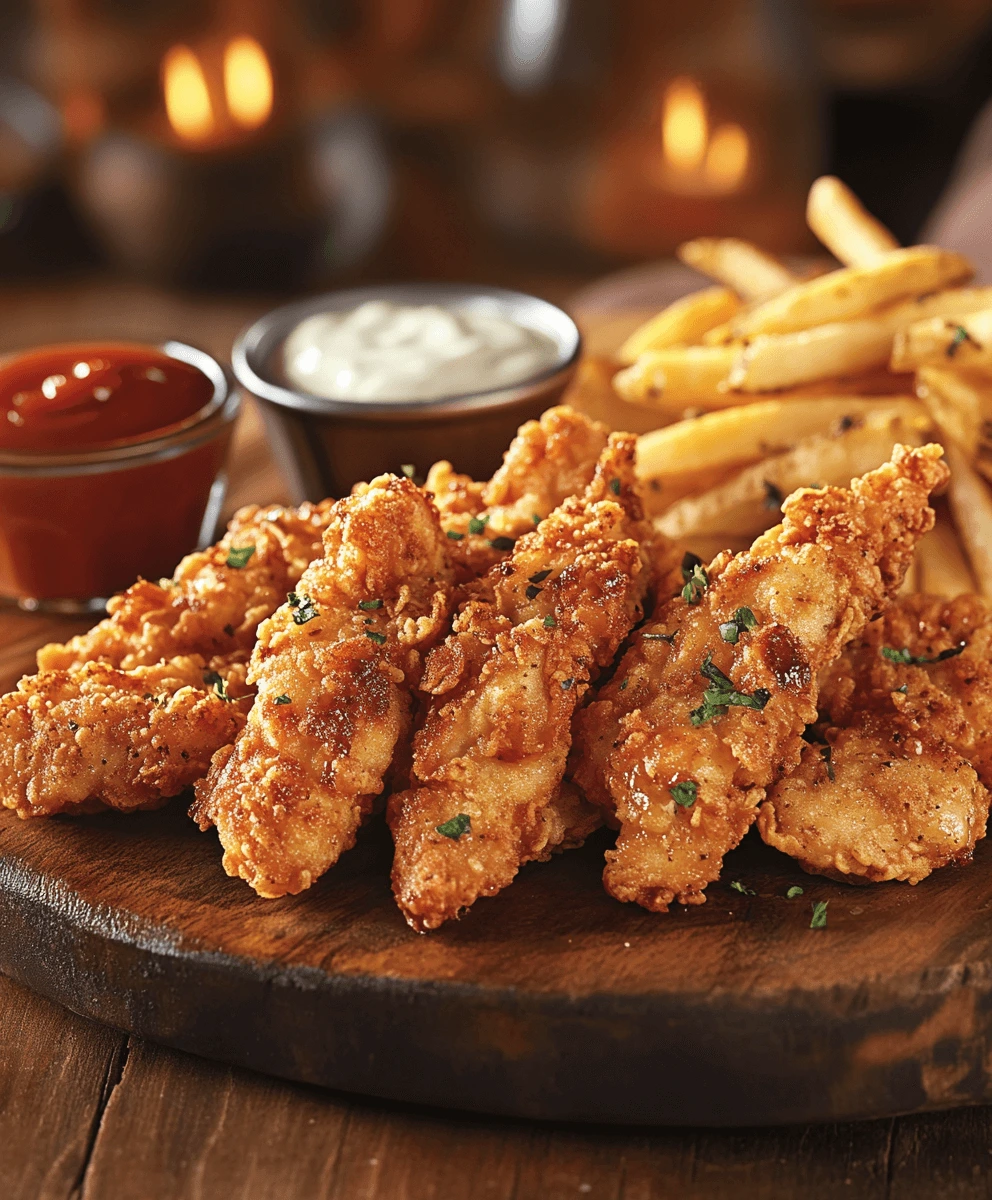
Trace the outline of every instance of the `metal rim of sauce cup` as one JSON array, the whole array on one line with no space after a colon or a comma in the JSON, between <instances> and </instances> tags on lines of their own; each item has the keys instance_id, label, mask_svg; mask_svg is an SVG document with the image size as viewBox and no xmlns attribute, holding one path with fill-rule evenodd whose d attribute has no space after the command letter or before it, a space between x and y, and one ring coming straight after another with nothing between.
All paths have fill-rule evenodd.
<instances>
[{"instance_id":1,"label":"metal rim of sauce cup","mask_svg":"<svg viewBox=\"0 0 992 1200\"><path fill-rule=\"evenodd\" d=\"M557 402L576 369L582 345L578 326L562 309L537 297L500 288L438 283L414 283L340 290L272 310L242 332L232 349L232 364L237 381L258 400L272 450L296 502L346 494L354 484L411 463L423 468L440 459L452 460L455 469L483 479L491 475L519 425ZM286 339L302 320L317 314L349 311L367 301L376 299L409 304L436 304L455 309L485 305L519 324L549 336L559 349L555 361L546 369L516 383L429 399L381 401L323 398L292 386L286 377L282 356Z\"/></svg>"},{"instance_id":2,"label":"metal rim of sauce cup","mask_svg":"<svg viewBox=\"0 0 992 1200\"><path fill-rule=\"evenodd\" d=\"M223 365L208 352L184 342L168 340L133 344L147 346L199 370L213 386L212 396L196 413L151 437L139 435L76 453L45 453L30 451L0 451L0 476L41 479L106 474L166 461L187 454L220 436L232 426L241 408L241 396ZM107 598L98 596L91 599L37 599L0 594L0 607L68 615L99 615L104 611ZM209 491L201 524L196 549L203 549L213 541L227 486L226 472L222 468ZM93 346L103 345L103 341L92 341Z\"/></svg>"}]
</instances>

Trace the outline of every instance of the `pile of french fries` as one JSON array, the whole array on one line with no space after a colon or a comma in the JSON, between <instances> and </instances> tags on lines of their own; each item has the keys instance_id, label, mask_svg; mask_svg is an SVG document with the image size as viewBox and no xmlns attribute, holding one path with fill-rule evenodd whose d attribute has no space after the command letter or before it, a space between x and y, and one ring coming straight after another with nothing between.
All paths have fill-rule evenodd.
<instances>
[{"instance_id":1,"label":"pile of french fries","mask_svg":"<svg viewBox=\"0 0 992 1200\"><path fill-rule=\"evenodd\" d=\"M974 589L992 598L992 366L992 287L966 286L974 272L960 254L925 245L903 248L838 179L824 176L810 189L807 213L810 228L843 266L802 279L752 244L735 239L702 238L681 246L679 257L716 282L666 307L627 338L612 363L592 363L580 377L572 401L582 408L582 388L599 387L597 410L603 412L602 389L608 386L619 410L651 412L658 426L639 439L638 460L658 529L706 556L722 548L739 549L779 519L781 498L800 486L842 485L887 460L896 442L917 445L936 437L944 444L952 475L946 499L938 502L938 527L924 539L907 588L951 596Z\"/></svg>"}]
</instances>

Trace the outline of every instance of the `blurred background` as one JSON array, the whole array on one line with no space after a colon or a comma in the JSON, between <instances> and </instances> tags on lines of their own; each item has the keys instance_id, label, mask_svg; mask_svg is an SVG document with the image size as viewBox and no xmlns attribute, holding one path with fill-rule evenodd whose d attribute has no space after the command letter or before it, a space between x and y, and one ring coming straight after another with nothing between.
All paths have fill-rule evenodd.
<instances>
[{"instance_id":1,"label":"blurred background","mask_svg":"<svg viewBox=\"0 0 992 1200\"><path fill-rule=\"evenodd\" d=\"M283 294L386 278L449 278L520 286L557 298L607 270L666 257L680 240L698 233L741 234L781 253L813 250L802 216L808 183L824 170L841 175L902 241L916 240L934 219L960 224L962 185L992 161L992 133L983 133L982 111L992 95L992 0L447 0L3 0L0 10L0 282L6 285L86 278L116 279L200 292Z\"/></svg>"}]
</instances>

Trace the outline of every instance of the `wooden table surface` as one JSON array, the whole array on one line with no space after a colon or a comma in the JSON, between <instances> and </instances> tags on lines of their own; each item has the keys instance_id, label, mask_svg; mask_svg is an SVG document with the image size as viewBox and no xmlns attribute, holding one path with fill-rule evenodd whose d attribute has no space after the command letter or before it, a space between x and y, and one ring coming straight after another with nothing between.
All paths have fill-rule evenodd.
<instances>
[{"instance_id":1,"label":"wooden table surface","mask_svg":"<svg viewBox=\"0 0 992 1200\"><path fill-rule=\"evenodd\" d=\"M976 1198L992 1196L992 1108L841 1125L722 1131L552 1126L418 1109L292 1085L161 1048L78 1017L0 976L0 1199L145 1200L149 1198L280 1200L317 1197L338 1200L642 1200L797 1197ZM112 334L148 338L160 333L183 336L225 356L236 329L265 305L182 299L134 287L84 285L0 294L0 351L43 341ZM236 438L230 504L282 498L283 490L269 462L257 417L249 409ZM5 683L31 665L34 647L71 627L42 617L0 613L0 675Z\"/></svg>"}]
</instances>

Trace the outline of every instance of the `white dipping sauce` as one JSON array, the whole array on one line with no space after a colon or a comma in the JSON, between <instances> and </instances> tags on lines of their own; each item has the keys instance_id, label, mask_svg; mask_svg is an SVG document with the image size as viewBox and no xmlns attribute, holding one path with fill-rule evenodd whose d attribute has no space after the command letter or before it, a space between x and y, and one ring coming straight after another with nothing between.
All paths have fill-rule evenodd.
<instances>
[{"instance_id":1,"label":"white dipping sauce","mask_svg":"<svg viewBox=\"0 0 992 1200\"><path fill-rule=\"evenodd\" d=\"M387 401L426 400L516 385L554 366L559 354L556 342L547 335L521 325L491 309L479 307L454 310L435 305L409 306L374 300L348 312L330 312L306 318L288 336L284 350L285 371L292 384L311 394L332 399Z\"/></svg>"}]
</instances>

